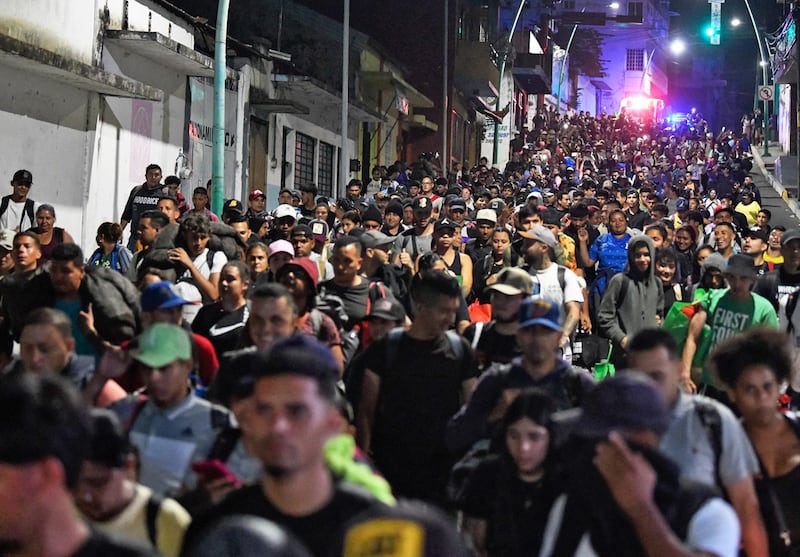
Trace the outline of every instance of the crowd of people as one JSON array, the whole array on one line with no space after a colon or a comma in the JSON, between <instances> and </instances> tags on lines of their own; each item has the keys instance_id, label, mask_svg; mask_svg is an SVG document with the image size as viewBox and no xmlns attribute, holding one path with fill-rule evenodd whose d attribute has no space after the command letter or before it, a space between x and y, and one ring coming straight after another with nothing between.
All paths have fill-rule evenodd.
<instances>
[{"instance_id":1,"label":"crowd of people","mask_svg":"<svg viewBox=\"0 0 800 557\"><path fill-rule=\"evenodd\" d=\"M19 170L0 206L0 499L0 554L54 557L104 555L439 555L522 556L793 555L800 547L800 424L792 411L800 404L797 355L800 344L800 230L773 226L752 180L749 138L726 132L714 137L699 113L672 127L630 115L557 114L542 111L512 140L510 161L503 170L480 163L439 170L427 155L414 164L372 168L371 181L350 180L343 198L322 198L312 183L280 191L272 209L263 190L226 201L218 217L209 206L209 185L183 194L180 180L152 163L128 198L119 221L100 224L95 245L83 250L56 222L55 207L31 201L32 172Z\"/></svg>"}]
</instances>

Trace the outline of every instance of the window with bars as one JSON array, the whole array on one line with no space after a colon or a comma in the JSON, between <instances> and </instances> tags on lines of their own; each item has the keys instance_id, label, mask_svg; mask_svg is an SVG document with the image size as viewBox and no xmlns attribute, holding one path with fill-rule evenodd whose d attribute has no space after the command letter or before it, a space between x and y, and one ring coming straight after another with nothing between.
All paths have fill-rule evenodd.
<instances>
[{"instance_id":1,"label":"window with bars","mask_svg":"<svg viewBox=\"0 0 800 557\"><path fill-rule=\"evenodd\" d=\"M295 149L294 180L295 188L299 188L301 185L314 183L315 142L314 138L304 134L296 132Z\"/></svg>"},{"instance_id":2,"label":"window with bars","mask_svg":"<svg viewBox=\"0 0 800 557\"><path fill-rule=\"evenodd\" d=\"M319 141L318 177L317 180L318 194L330 197L333 195L334 171L334 164L336 148L332 145Z\"/></svg>"},{"instance_id":3,"label":"window with bars","mask_svg":"<svg viewBox=\"0 0 800 557\"><path fill-rule=\"evenodd\" d=\"M643 2L638 1L636 2L628 2L628 11L627 15L632 16L643 17Z\"/></svg>"},{"instance_id":4,"label":"window with bars","mask_svg":"<svg viewBox=\"0 0 800 557\"><path fill-rule=\"evenodd\" d=\"M644 49L627 49L626 56L626 71L644 71Z\"/></svg>"}]
</instances>

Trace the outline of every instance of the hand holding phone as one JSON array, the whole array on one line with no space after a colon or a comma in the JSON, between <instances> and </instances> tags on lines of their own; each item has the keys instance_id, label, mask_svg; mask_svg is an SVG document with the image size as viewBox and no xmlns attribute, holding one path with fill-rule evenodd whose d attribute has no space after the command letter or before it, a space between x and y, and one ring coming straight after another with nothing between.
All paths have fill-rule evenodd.
<instances>
[{"instance_id":1,"label":"hand holding phone","mask_svg":"<svg viewBox=\"0 0 800 557\"><path fill-rule=\"evenodd\" d=\"M224 478L235 487L240 487L242 483L227 467L224 463L216 459L202 461L196 462L191 465L192 470L205 481L210 481Z\"/></svg>"}]
</instances>

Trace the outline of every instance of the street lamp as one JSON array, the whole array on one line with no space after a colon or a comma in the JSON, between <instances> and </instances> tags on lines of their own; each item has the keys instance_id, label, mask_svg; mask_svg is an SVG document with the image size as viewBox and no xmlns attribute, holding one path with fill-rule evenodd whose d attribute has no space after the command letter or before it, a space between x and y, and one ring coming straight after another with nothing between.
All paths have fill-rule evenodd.
<instances>
[{"instance_id":1,"label":"street lamp","mask_svg":"<svg viewBox=\"0 0 800 557\"><path fill-rule=\"evenodd\" d=\"M613 10L617 10L620 8L620 4L617 2L613 2L607 6Z\"/></svg>"},{"instance_id":2,"label":"street lamp","mask_svg":"<svg viewBox=\"0 0 800 557\"><path fill-rule=\"evenodd\" d=\"M736 27L740 26L742 22L741 21L739 18L733 18L730 23L732 27Z\"/></svg>"},{"instance_id":3,"label":"street lamp","mask_svg":"<svg viewBox=\"0 0 800 557\"><path fill-rule=\"evenodd\" d=\"M670 51L673 55L678 56L682 55L686 49L686 44L683 40L678 38L671 41L670 46Z\"/></svg>"}]
</instances>

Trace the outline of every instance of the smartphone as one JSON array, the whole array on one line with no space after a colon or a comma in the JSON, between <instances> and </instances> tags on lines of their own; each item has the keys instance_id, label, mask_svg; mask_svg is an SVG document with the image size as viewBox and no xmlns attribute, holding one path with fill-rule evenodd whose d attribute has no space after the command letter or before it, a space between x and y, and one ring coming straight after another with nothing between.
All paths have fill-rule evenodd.
<instances>
[{"instance_id":1,"label":"smartphone","mask_svg":"<svg viewBox=\"0 0 800 557\"><path fill-rule=\"evenodd\" d=\"M224 463L216 459L194 462L191 467L194 472L206 480L215 480L221 478L225 478L236 487L240 487L242 483L227 467Z\"/></svg>"}]
</instances>

